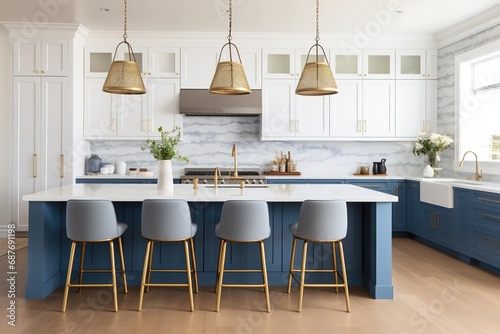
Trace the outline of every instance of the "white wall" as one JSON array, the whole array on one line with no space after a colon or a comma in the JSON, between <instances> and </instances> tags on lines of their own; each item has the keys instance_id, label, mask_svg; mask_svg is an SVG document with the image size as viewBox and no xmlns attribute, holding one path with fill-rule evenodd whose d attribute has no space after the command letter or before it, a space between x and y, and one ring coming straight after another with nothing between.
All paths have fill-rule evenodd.
<instances>
[{"instance_id":1,"label":"white wall","mask_svg":"<svg viewBox=\"0 0 500 334\"><path fill-rule=\"evenodd\" d=\"M0 30L0 122L0 155L2 158L0 164L0 236L4 236L6 225L11 222L11 186L12 138L12 110L11 106L12 102L12 79L11 70L12 66L11 55L11 44L8 35Z\"/></svg>"}]
</instances>

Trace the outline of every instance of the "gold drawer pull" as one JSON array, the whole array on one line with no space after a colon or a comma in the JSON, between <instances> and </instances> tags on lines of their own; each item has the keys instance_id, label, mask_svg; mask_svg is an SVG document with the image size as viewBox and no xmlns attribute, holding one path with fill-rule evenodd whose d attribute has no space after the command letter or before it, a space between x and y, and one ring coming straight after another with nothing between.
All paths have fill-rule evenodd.
<instances>
[{"instance_id":1,"label":"gold drawer pull","mask_svg":"<svg viewBox=\"0 0 500 334\"><path fill-rule=\"evenodd\" d=\"M381 185L375 184L377 185L358 185L358 186L366 188L379 188L383 186Z\"/></svg>"},{"instance_id":2,"label":"gold drawer pull","mask_svg":"<svg viewBox=\"0 0 500 334\"><path fill-rule=\"evenodd\" d=\"M62 153L60 156L60 177L61 179L64 178L64 156Z\"/></svg>"},{"instance_id":3,"label":"gold drawer pull","mask_svg":"<svg viewBox=\"0 0 500 334\"><path fill-rule=\"evenodd\" d=\"M500 201L499 200L495 200L486 198L479 197L478 199L482 201L484 201L496 203L500 204Z\"/></svg>"},{"instance_id":4,"label":"gold drawer pull","mask_svg":"<svg viewBox=\"0 0 500 334\"><path fill-rule=\"evenodd\" d=\"M483 237L483 241L486 242L500 246L500 241L497 241L487 237Z\"/></svg>"},{"instance_id":5,"label":"gold drawer pull","mask_svg":"<svg viewBox=\"0 0 500 334\"><path fill-rule=\"evenodd\" d=\"M483 214L482 216L487 219L490 218L488 219L500 220L500 216L491 215L487 214Z\"/></svg>"},{"instance_id":6,"label":"gold drawer pull","mask_svg":"<svg viewBox=\"0 0 500 334\"><path fill-rule=\"evenodd\" d=\"M37 154L33 154L33 177L36 178L37 176L38 165L38 161Z\"/></svg>"}]
</instances>

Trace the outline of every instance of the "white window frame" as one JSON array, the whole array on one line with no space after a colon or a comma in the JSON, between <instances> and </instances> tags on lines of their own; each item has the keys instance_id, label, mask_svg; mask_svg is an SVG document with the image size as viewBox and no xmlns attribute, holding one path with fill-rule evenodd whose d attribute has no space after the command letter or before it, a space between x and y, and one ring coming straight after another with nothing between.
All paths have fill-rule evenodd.
<instances>
[{"instance_id":1,"label":"white window frame","mask_svg":"<svg viewBox=\"0 0 500 334\"><path fill-rule=\"evenodd\" d=\"M464 75L471 77L472 72L470 63L479 61L480 58L490 58L495 54L500 52L500 41L492 43L459 55L455 57L455 154L453 167L456 172L460 172L475 173L475 162L474 155L470 154L467 155L462 167L458 167L462 158L460 146L462 143L460 132L460 121L462 113L467 113L466 109L462 109L462 94L465 89L462 84L462 79ZM479 160L479 167L483 173L500 175L500 161L489 161Z\"/></svg>"}]
</instances>

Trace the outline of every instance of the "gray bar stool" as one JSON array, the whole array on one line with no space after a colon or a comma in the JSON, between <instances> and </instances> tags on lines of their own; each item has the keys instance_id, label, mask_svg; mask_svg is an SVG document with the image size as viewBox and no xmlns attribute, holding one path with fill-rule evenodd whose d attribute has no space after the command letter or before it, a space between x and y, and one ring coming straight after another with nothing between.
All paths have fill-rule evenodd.
<instances>
[{"instance_id":1,"label":"gray bar stool","mask_svg":"<svg viewBox=\"0 0 500 334\"><path fill-rule=\"evenodd\" d=\"M343 248L341 240L346 237L348 223L346 202L339 200L308 200L303 202L300 212L298 222L290 225L289 228L294 237L291 257L287 293L291 292L292 277L299 285L299 295L298 312L301 312L303 299L304 287L335 287L337 293L339 287L345 288L345 296L347 312L350 312L350 306L347 277L344 256ZM308 242L332 243L333 269L306 269L307 249ZM305 284L305 277L307 272L333 272L335 284ZM297 239L304 240L301 269L294 269L294 263ZM337 271L336 244L338 245L342 270L342 275ZM300 281L295 277L294 272L300 272ZM342 283L337 280L340 276Z\"/></svg>"},{"instance_id":2,"label":"gray bar stool","mask_svg":"<svg viewBox=\"0 0 500 334\"><path fill-rule=\"evenodd\" d=\"M263 201L252 201L237 200L225 202L222 209L221 218L220 222L215 226L215 234L220 240L219 256L216 283L217 300L216 305L216 313L220 308L220 304L222 287L243 287L264 288L266 302L267 312L270 312L270 304L268 282L266 265L264 244L263 240L267 239L271 233L267 203ZM228 242L256 242L260 244L261 269L235 270L229 270L225 269L226 246ZM263 284L223 284L223 280L224 272L261 272L263 277Z\"/></svg>"},{"instance_id":3,"label":"gray bar stool","mask_svg":"<svg viewBox=\"0 0 500 334\"><path fill-rule=\"evenodd\" d=\"M197 224L192 224L190 210L187 201L174 199L147 199L143 201L141 226L142 236L148 240L146 248L138 309L141 312L145 288L149 292L149 286L188 287L191 311L194 312L194 301L193 296L192 275L194 278L195 292L198 293L198 281L193 237L195 236L197 229ZM183 242L185 254L186 269L152 269L152 265L153 251L155 242ZM187 284L168 283L151 283L151 272L186 272L187 276ZM193 266L191 270L189 247L191 250L191 255Z\"/></svg>"},{"instance_id":4,"label":"gray bar stool","mask_svg":"<svg viewBox=\"0 0 500 334\"><path fill-rule=\"evenodd\" d=\"M72 242L63 302L62 311L66 311L68 295L70 287L78 287L81 294L81 287L112 287L114 303L114 311L118 312L117 289L117 280L122 278L125 293L128 293L127 286L123 250L121 237L127 228L127 225L123 223L118 223L112 202L105 200L68 200L67 204L66 219L67 236ZM94 243L105 242L109 242L111 265L111 270L90 270L84 269L84 259L86 243ZM105 284L84 284L82 281L84 272L111 272L113 282ZM71 283L71 278L75 252L77 243L81 243L81 251L79 273L79 283ZM115 269L114 240L118 240L121 269ZM115 276L117 271L122 273L119 277Z\"/></svg>"}]
</instances>

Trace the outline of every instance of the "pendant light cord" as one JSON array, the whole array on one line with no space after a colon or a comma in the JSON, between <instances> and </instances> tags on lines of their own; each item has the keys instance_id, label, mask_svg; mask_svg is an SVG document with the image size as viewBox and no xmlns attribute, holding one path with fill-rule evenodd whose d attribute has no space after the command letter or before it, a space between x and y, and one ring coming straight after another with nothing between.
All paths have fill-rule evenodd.
<instances>
[{"instance_id":1,"label":"pendant light cord","mask_svg":"<svg viewBox=\"0 0 500 334\"><path fill-rule=\"evenodd\" d=\"M227 39L228 39L229 47L229 54L230 62L232 62L232 52L231 48L232 32L232 0L229 0L229 33Z\"/></svg>"},{"instance_id":2,"label":"pendant light cord","mask_svg":"<svg viewBox=\"0 0 500 334\"><path fill-rule=\"evenodd\" d=\"M124 32L123 36L125 42L126 41L127 35L127 0L124 0Z\"/></svg>"},{"instance_id":3,"label":"pendant light cord","mask_svg":"<svg viewBox=\"0 0 500 334\"><path fill-rule=\"evenodd\" d=\"M318 54L319 52L318 47L320 38L319 37L319 0L316 0L316 35L315 39L316 43L316 62L320 61L319 60Z\"/></svg>"}]
</instances>

